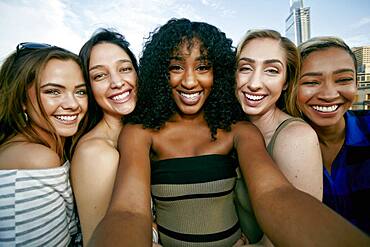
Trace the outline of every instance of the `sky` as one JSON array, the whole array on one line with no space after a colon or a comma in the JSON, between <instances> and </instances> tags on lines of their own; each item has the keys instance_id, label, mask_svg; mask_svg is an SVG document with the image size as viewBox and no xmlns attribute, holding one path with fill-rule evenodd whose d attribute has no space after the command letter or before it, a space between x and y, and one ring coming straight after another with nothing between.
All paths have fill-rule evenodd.
<instances>
[{"instance_id":1,"label":"sky","mask_svg":"<svg viewBox=\"0 0 370 247\"><path fill-rule=\"evenodd\" d=\"M139 57L143 44L151 31L167 22L171 18L187 18L193 21L204 21L216 26L227 34L233 40L235 47L248 29L265 28L274 29L285 36L285 20L289 14L289 0L111 0L107 1L97 0L0 0L0 63L13 51L18 43L27 41L46 43L56 45L78 53L80 48L90 37L98 27L113 28L124 35L129 42L134 53ZM303 0L304 7L310 7L311 17L311 36L333 35L344 39L350 47L370 45L370 0Z\"/></svg>"}]
</instances>

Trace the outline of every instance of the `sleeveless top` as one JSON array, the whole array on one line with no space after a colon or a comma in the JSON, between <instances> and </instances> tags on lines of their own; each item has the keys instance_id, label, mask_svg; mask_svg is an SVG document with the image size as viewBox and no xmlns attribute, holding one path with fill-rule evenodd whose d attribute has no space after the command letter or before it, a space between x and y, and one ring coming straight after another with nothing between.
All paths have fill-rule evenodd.
<instances>
[{"instance_id":1,"label":"sleeveless top","mask_svg":"<svg viewBox=\"0 0 370 247\"><path fill-rule=\"evenodd\" d=\"M226 155L211 154L193 157L175 158L151 162L151 180L152 196L155 206L157 223L161 244L166 247L187 246L207 246L218 247L231 246L240 238L241 234L238 219L233 200L233 189L235 184L236 174L235 170L237 165L232 158Z\"/></svg>"},{"instance_id":2,"label":"sleeveless top","mask_svg":"<svg viewBox=\"0 0 370 247\"><path fill-rule=\"evenodd\" d=\"M247 187L245 183L242 175L238 168L237 170L238 176L235 189L235 202L242 231L248 239L250 243L257 243L263 237L263 233L259 226L254 214L249 197ZM301 118L293 118L293 117L285 120L279 124L266 148L268 153L272 158L275 142L277 137L280 132L290 123L295 121L299 121L304 122Z\"/></svg>"},{"instance_id":3,"label":"sleeveless top","mask_svg":"<svg viewBox=\"0 0 370 247\"><path fill-rule=\"evenodd\" d=\"M0 170L0 246L68 246L72 238L78 231L77 223L78 221L75 212L73 196L69 180L69 173L70 165L68 161L63 165L57 168L39 169L24 169Z\"/></svg>"}]
</instances>

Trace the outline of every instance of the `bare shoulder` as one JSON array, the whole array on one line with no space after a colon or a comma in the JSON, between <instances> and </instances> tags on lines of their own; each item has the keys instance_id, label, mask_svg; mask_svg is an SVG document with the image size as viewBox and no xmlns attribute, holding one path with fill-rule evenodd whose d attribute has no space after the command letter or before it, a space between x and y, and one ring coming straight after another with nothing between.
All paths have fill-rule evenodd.
<instances>
[{"instance_id":1,"label":"bare shoulder","mask_svg":"<svg viewBox=\"0 0 370 247\"><path fill-rule=\"evenodd\" d=\"M53 168L58 167L62 165L61 159L57 153L48 147L41 144L24 142L20 142L11 144L2 151L1 158L1 169L40 169Z\"/></svg>"},{"instance_id":2,"label":"bare shoulder","mask_svg":"<svg viewBox=\"0 0 370 247\"><path fill-rule=\"evenodd\" d=\"M283 143L300 143L304 145L306 143L318 142L318 138L316 133L312 127L308 124L302 121L292 121L284 128L281 131L277 137L276 142Z\"/></svg>"},{"instance_id":3,"label":"bare shoulder","mask_svg":"<svg viewBox=\"0 0 370 247\"><path fill-rule=\"evenodd\" d=\"M72 158L72 172L78 168L84 167L91 168L99 166L112 165L116 167L119 159L119 154L117 150L112 143L105 139L101 138L89 138L87 139L82 139L78 144Z\"/></svg>"}]
</instances>

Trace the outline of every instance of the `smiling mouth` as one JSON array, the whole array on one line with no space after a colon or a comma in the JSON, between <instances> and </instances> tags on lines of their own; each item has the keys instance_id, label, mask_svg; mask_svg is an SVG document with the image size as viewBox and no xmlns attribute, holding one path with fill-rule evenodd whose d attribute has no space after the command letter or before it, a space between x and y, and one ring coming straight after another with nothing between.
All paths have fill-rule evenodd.
<instances>
[{"instance_id":1,"label":"smiling mouth","mask_svg":"<svg viewBox=\"0 0 370 247\"><path fill-rule=\"evenodd\" d=\"M121 101L128 97L130 95L130 91L126 91L121 94L117 95L116 95L112 97L109 97L114 101Z\"/></svg>"},{"instance_id":2,"label":"smiling mouth","mask_svg":"<svg viewBox=\"0 0 370 247\"><path fill-rule=\"evenodd\" d=\"M74 114L76 115L55 115L55 119L56 118L61 121L66 122L72 122L76 120L78 116L78 114Z\"/></svg>"},{"instance_id":3,"label":"smiling mouth","mask_svg":"<svg viewBox=\"0 0 370 247\"><path fill-rule=\"evenodd\" d=\"M255 101L259 101L261 100L266 96L262 95L253 95L246 93L244 93L244 95L248 100Z\"/></svg>"},{"instance_id":4,"label":"smiling mouth","mask_svg":"<svg viewBox=\"0 0 370 247\"><path fill-rule=\"evenodd\" d=\"M325 106L313 105L312 108L316 111L325 113L334 112L338 109L339 105Z\"/></svg>"},{"instance_id":5,"label":"smiling mouth","mask_svg":"<svg viewBox=\"0 0 370 247\"><path fill-rule=\"evenodd\" d=\"M203 93L202 91L194 93L187 93L179 91L178 92L183 102L186 104L192 105L197 103L200 100L201 96Z\"/></svg>"}]
</instances>

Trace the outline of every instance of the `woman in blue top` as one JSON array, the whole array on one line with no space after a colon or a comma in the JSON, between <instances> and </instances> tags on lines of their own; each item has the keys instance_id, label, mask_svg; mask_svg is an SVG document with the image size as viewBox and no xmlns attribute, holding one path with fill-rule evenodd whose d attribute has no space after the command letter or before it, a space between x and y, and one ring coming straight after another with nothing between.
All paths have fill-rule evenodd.
<instances>
[{"instance_id":1,"label":"woman in blue top","mask_svg":"<svg viewBox=\"0 0 370 247\"><path fill-rule=\"evenodd\" d=\"M323 193L323 202L365 232L370 235L370 215L369 211L370 205L370 111L358 112L349 110L357 94L356 69L356 59L352 51L341 39L334 37L317 37L302 43L299 47L302 59L302 67L298 84L298 105L305 118L317 132L323 157L324 170Z\"/></svg>"}]
</instances>

